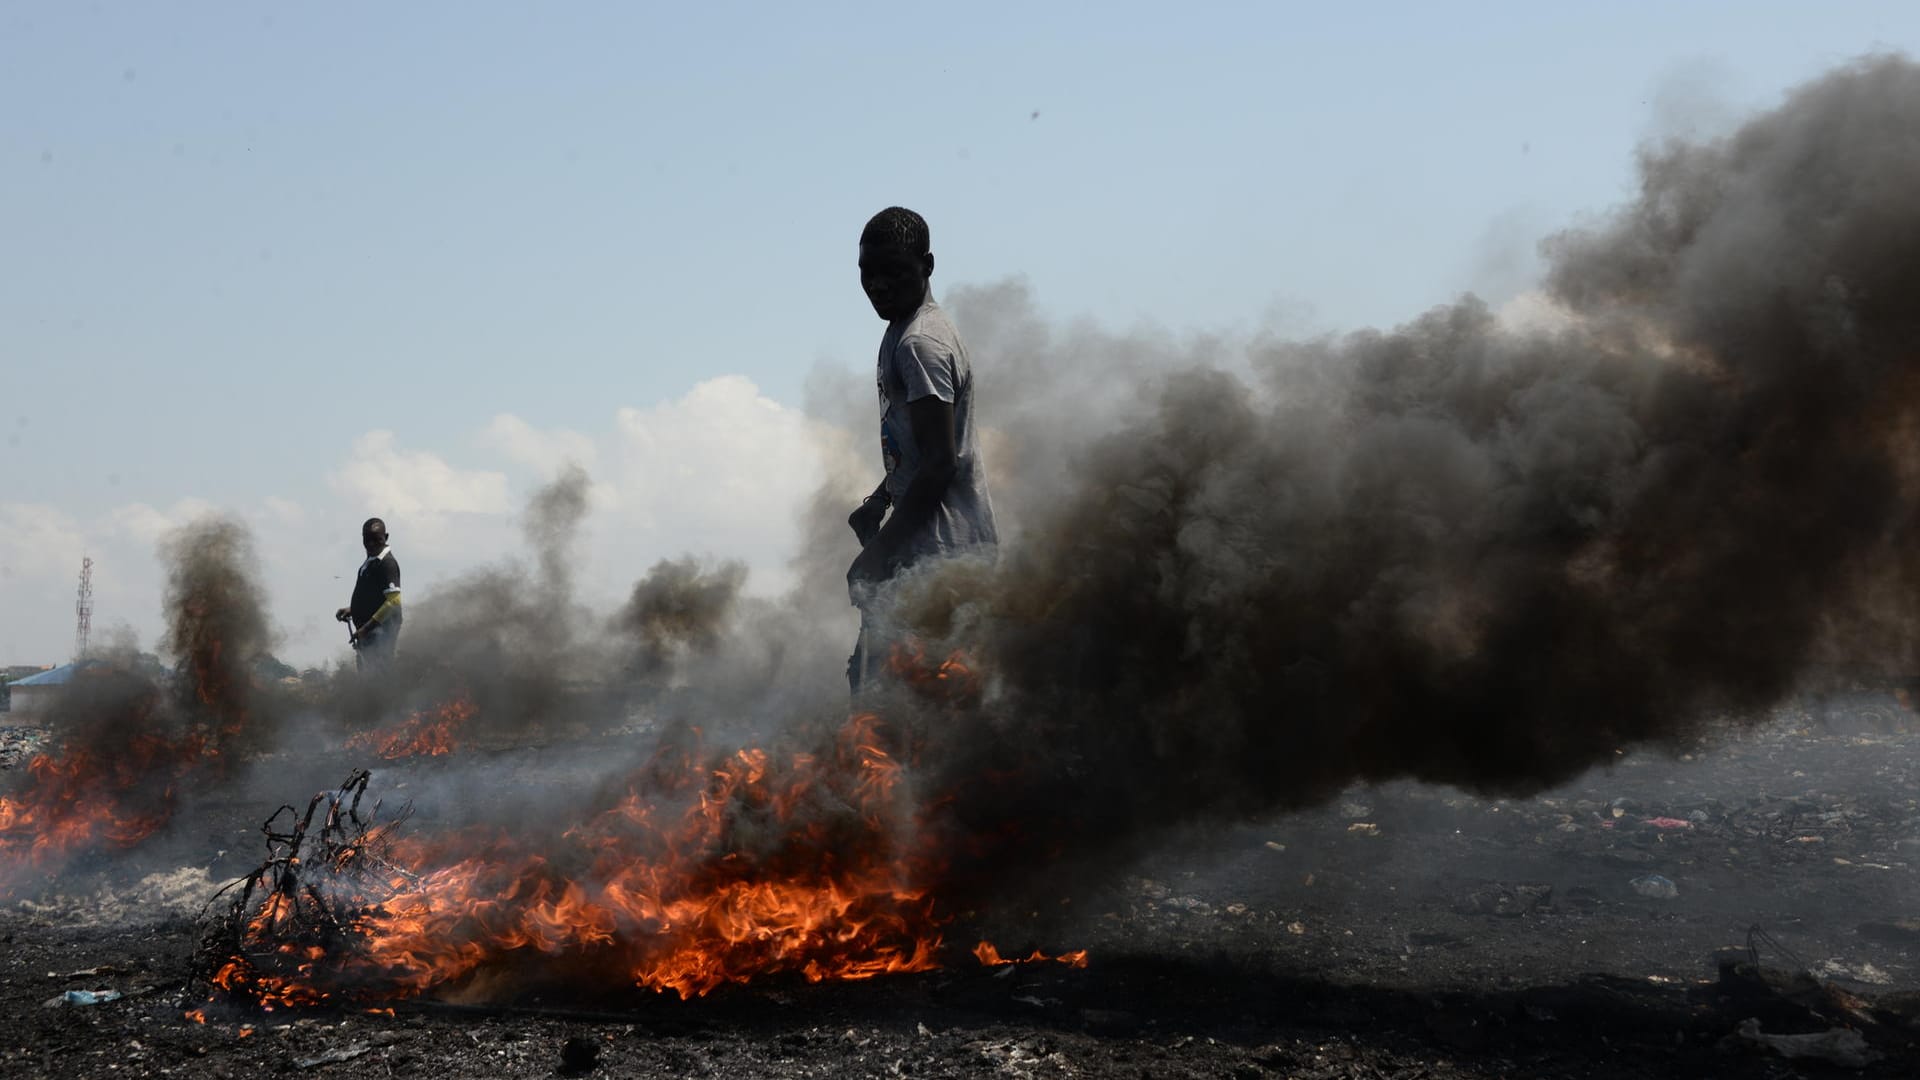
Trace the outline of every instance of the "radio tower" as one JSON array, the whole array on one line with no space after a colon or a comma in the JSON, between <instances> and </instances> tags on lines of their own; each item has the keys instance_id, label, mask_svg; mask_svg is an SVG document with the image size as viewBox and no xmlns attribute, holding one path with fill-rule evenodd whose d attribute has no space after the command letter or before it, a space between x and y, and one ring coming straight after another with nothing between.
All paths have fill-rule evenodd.
<instances>
[{"instance_id":1,"label":"radio tower","mask_svg":"<svg viewBox=\"0 0 1920 1080\"><path fill-rule=\"evenodd\" d=\"M76 663L86 658L88 653L91 617L93 608L92 593L92 559L84 555L77 592L76 612L77 616L75 652L74 658Z\"/></svg>"}]
</instances>

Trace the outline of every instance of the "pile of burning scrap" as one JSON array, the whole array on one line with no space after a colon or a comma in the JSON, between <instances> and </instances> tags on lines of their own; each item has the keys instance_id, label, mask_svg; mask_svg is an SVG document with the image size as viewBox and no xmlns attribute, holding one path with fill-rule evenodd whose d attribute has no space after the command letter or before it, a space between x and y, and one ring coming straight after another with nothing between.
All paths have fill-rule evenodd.
<instances>
[{"instance_id":1,"label":"pile of burning scrap","mask_svg":"<svg viewBox=\"0 0 1920 1080\"><path fill-rule=\"evenodd\" d=\"M483 994L489 982L512 974L514 983L563 979L575 986L637 986L692 997L761 975L790 974L812 981L857 979L936 966L943 918L923 886L937 852L900 799L900 768L884 748L876 716L854 716L821 752L740 750L706 761L696 751L665 752L634 775L621 797L588 819L551 836L459 834L419 839L402 834L403 813L381 821L378 807L363 808L369 776L358 772L338 791L314 797L302 813L285 806L266 825L270 857L234 889L226 911L206 938L201 960L217 998L269 1008L313 1005L368 1006L426 994Z\"/></svg>"},{"instance_id":2,"label":"pile of burning scrap","mask_svg":"<svg viewBox=\"0 0 1920 1080\"><path fill-rule=\"evenodd\" d=\"M159 830L173 814L178 779L206 765L217 751L204 735L190 735L176 741L149 735L132 736L118 753L90 747L36 755L25 765L29 783L18 796L0 796L0 896L10 893L29 873L55 873L72 854L102 848L131 848Z\"/></svg>"}]
</instances>

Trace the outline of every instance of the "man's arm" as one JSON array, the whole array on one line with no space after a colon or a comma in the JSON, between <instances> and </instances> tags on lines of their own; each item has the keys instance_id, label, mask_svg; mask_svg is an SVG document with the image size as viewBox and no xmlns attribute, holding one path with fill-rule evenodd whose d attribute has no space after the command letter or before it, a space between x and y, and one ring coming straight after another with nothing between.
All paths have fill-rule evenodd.
<instances>
[{"instance_id":1,"label":"man's arm","mask_svg":"<svg viewBox=\"0 0 1920 1080\"><path fill-rule=\"evenodd\" d=\"M955 404L930 395L909 401L909 411L920 463L913 479L874 539L867 545L848 572L851 579L877 581L891 576L907 538L920 532L930 522L957 470L957 441Z\"/></svg>"},{"instance_id":2,"label":"man's arm","mask_svg":"<svg viewBox=\"0 0 1920 1080\"><path fill-rule=\"evenodd\" d=\"M396 586L387 592L383 604L369 618L367 624L361 627L359 632L363 632L371 626L382 623L391 616L399 612L401 605L401 592Z\"/></svg>"},{"instance_id":3,"label":"man's arm","mask_svg":"<svg viewBox=\"0 0 1920 1080\"><path fill-rule=\"evenodd\" d=\"M370 628L381 623L399 612L401 604L400 572L396 559L389 562L383 561L379 566L385 577L384 598L382 605L369 617L367 623L355 630L356 635L365 633Z\"/></svg>"}]
</instances>

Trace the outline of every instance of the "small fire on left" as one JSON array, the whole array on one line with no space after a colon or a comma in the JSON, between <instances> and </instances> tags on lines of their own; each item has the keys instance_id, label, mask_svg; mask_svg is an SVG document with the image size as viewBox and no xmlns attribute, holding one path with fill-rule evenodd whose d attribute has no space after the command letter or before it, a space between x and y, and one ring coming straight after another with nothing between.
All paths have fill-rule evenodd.
<instances>
[{"instance_id":1,"label":"small fire on left","mask_svg":"<svg viewBox=\"0 0 1920 1080\"><path fill-rule=\"evenodd\" d=\"M220 751L201 733L172 737L136 733L111 746L72 746L33 757L26 766L27 782L18 792L0 796L0 896L9 895L34 873L55 873L73 857L93 851L132 848L161 828L172 817L177 784L182 776L218 757Z\"/></svg>"}]
</instances>

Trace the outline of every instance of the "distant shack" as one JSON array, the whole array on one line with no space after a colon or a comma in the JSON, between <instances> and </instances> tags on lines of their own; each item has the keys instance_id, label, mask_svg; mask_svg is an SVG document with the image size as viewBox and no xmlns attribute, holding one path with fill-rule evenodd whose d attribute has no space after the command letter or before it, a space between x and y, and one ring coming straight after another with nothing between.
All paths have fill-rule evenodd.
<instances>
[{"instance_id":1,"label":"distant shack","mask_svg":"<svg viewBox=\"0 0 1920 1080\"><path fill-rule=\"evenodd\" d=\"M85 668L94 666L99 661L82 661L45 670L27 677L10 681L7 685L8 719L14 723L31 724L42 718L76 675Z\"/></svg>"}]
</instances>

